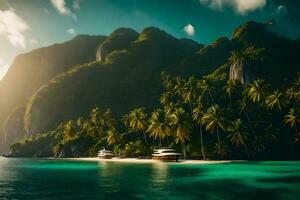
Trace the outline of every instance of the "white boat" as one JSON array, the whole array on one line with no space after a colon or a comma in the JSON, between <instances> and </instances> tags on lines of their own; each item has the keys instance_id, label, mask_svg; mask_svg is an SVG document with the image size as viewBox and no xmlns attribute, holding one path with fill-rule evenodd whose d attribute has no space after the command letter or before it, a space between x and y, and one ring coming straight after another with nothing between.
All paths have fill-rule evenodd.
<instances>
[{"instance_id":1,"label":"white boat","mask_svg":"<svg viewBox=\"0 0 300 200\"><path fill-rule=\"evenodd\" d=\"M176 152L174 149L166 148L162 148L160 149L154 149L154 153L152 155L152 159L156 160L167 161L173 162L177 162L179 158L181 155L181 154Z\"/></svg>"},{"instance_id":2,"label":"white boat","mask_svg":"<svg viewBox=\"0 0 300 200\"><path fill-rule=\"evenodd\" d=\"M105 159L109 159L113 158L113 153L111 151L103 149L104 150L100 150L98 153L98 158Z\"/></svg>"}]
</instances>

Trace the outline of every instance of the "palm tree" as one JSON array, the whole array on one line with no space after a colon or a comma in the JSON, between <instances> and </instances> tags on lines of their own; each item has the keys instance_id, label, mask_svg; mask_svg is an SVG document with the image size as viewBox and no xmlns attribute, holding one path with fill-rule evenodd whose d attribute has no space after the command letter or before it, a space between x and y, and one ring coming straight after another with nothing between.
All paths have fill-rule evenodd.
<instances>
[{"instance_id":1,"label":"palm tree","mask_svg":"<svg viewBox=\"0 0 300 200\"><path fill-rule=\"evenodd\" d=\"M240 115L243 115L244 114L247 120L247 122L253 136L256 137L256 135L250 118L249 103L248 96L243 96L242 100L240 102ZM246 89L243 93L244 94L246 93Z\"/></svg>"},{"instance_id":2,"label":"palm tree","mask_svg":"<svg viewBox=\"0 0 300 200\"><path fill-rule=\"evenodd\" d=\"M232 122L228 129L229 135L227 136L232 144L236 146L236 147L243 146L245 150L248 159L249 157L247 146L246 143L248 138L248 134L245 127L243 126L242 121L240 118Z\"/></svg>"},{"instance_id":3,"label":"palm tree","mask_svg":"<svg viewBox=\"0 0 300 200\"><path fill-rule=\"evenodd\" d=\"M181 143L183 150L184 154L184 158L186 158L186 141L189 141L191 137L191 133L192 125L189 117L186 112L183 108L177 108L170 116L170 125L171 129L175 134L175 142L176 144Z\"/></svg>"},{"instance_id":4,"label":"palm tree","mask_svg":"<svg viewBox=\"0 0 300 200\"><path fill-rule=\"evenodd\" d=\"M224 141L219 142L221 143L215 143L214 148L214 153L218 155L219 155L219 157L223 158L227 156L229 152L229 148L228 147Z\"/></svg>"},{"instance_id":5,"label":"palm tree","mask_svg":"<svg viewBox=\"0 0 300 200\"><path fill-rule=\"evenodd\" d=\"M263 101L266 97L268 93L269 85L264 83L266 82L262 79L257 79L259 80L256 80L252 83L249 85L248 96L253 103L259 103Z\"/></svg>"},{"instance_id":6,"label":"palm tree","mask_svg":"<svg viewBox=\"0 0 300 200\"><path fill-rule=\"evenodd\" d=\"M178 108L178 104L173 104L175 103L171 102L170 103L164 106L164 111L167 117L168 117Z\"/></svg>"},{"instance_id":7,"label":"palm tree","mask_svg":"<svg viewBox=\"0 0 300 200\"><path fill-rule=\"evenodd\" d=\"M107 134L107 141L108 145L114 146L115 145L118 143L119 143L120 139L120 135L116 129L117 128L112 128L114 129L110 129Z\"/></svg>"},{"instance_id":8,"label":"palm tree","mask_svg":"<svg viewBox=\"0 0 300 200\"><path fill-rule=\"evenodd\" d=\"M169 92L163 92L160 97L160 102L162 105L166 105L170 103L170 96L171 96Z\"/></svg>"},{"instance_id":9,"label":"palm tree","mask_svg":"<svg viewBox=\"0 0 300 200\"><path fill-rule=\"evenodd\" d=\"M197 84L198 89L202 92L201 93L200 97L207 96L210 98L211 102L215 102L214 101L212 94L213 89L214 91L214 86L211 80L209 79L201 79L203 80L199 80Z\"/></svg>"},{"instance_id":10,"label":"palm tree","mask_svg":"<svg viewBox=\"0 0 300 200\"><path fill-rule=\"evenodd\" d=\"M165 115L164 111L160 109L155 109L157 110L153 111L149 120L149 126L147 130L148 133L150 133L150 136L155 138L155 139L159 138L160 143L160 147L162 147L162 140L171 134L170 128L168 122L168 120Z\"/></svg>"},{"instance_id":11,"label":"palm tree","mask_svg":"<svg viewBox=\"0 0 300 200\"><path fill-rule=\"evenodd\" d=\"M181 94L183 90L185 83L184 79L183 79L180 77L176 77L175 79L174 92L180 96L181 96Z\"/></svg>"},{"instance_id":12,"label":"palm tree","mask_svg":"<svg viewBox=\"0 0 300 200\"><path fill-rule=\"evenodd\" d=\"M206 126L206 130L209 131L213 132L212 133L216 131L217 135L218 143L219 148L221 145L219 130L220 128L223 130L225 130L224 125L223 111L222 110L218 105L214 105L209 108L202 118L202 123ZM219 151L220 153L220 148Z\"/></svg>"},{"instance_id":13,"label":"palm tree","mask_svg":"<svg viewBox=\"0 0 300 200\"><path fill-rule=\"evenodd\" d=\"M191 115L193 111L192 106L192 101L195 99L197 91L196 90L196 81L194 77L193 76L189 78L187 82L186 81L182 89L181 96L183 100L183 102L188 104L190 109Z\"/></svg>"},{"instance_id":14,"label":"palm tree","mask_svg":"<svg viewBox=\"0 0 300 200\"><path fill-rule=\"evenodd\" d=\"M233 79L229 80L228 79L227 83L225 87L225 91L228 96L230 104L231 106L232 102L232 95L236 86L237 81L235 80L231 80Z\"/></svg>"},{"instance_id":15,"label":"palm tree","mask_svg":"<svg viewBox=\"0 0 300 200\"><path fill-rule=\"evenodd\" d=\"M200 135L201 151L203 159L207 159L206 158L204 151L203 139L202 122L202 118L204 114L203 107L203 106L200 100L197 103L196 107L193 110L193 119L199 126Z\"/></svg>"},{"instance_id":16,"label":"palm tree","mask_svg":"<svg viewBox=\"0 0 300 200\"><path fill-rule=\"evenodd\" d=\"M267 145L266 142L266 140L264 136L260 135L259 135L253 139L252 143L252 147L254 151L255 152L259 153L265 150Z\"/></svg>"},{"instance_id":17,"label":"palm tree","mask_svg":"<svg viewBox=\"0 0 300 200\"><path fill-rule=\"evenodd\" d=\"M283 106L285 105L285 102L283 93L279 92L279 90L275 90L274 93L267 97L266 102L266 106L271 109L277 108L276 109L280 111L281 111Z\"/></svg>"},{"instance_id":18,"label":"palm tree","mask_svg":"<svg viewBox=\"0 0 300 200\"><path fill-rule=\"evenodd\" d=\"M145 132L147 128L147 115L145 112L145 108L137 108L130 112L129 115L127 115L123 116L123 120L125 124L129 128L131 132L142 132L144 136L145 143L148 144L148 143Z\"/></svg>"},{"instance_id":19,"label":"palm tree","mask_svg":"<svg viewBox=\"0 0 300 200\"><path fill-rule=\"evenodd\" d=\"M102 123L101 124L102 117L102 113L98 107L97 107L93 109L92 110L90 115L91 129L93 129L95 130L92 130L93 134L98 133L94 136L99 136L103 134Z\"/></svg>"},{"instance_id":20,"label":"palm tree","mask_svg":"<svg viewBox=\"0 0 300 200\"><path fill-rule=\"evenodd\" d=\"M298 132L298 128L297 124L299 123L300 119L299 112L295 111L297 110L293 108L291 108L288 114L284 116L284 122L289 125L291 126L289 127L294 127L295 129L295 134L299 133Z\"/></svg>"}]
</instances>

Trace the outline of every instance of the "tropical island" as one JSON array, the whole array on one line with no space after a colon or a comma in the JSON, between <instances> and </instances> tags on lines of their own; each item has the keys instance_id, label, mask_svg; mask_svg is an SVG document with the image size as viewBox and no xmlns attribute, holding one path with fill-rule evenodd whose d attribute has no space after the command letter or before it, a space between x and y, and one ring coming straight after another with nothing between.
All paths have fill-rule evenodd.
<instances>
[{"instance_id":1,"label":"tropical island","mask_svg":"<svg viewBox=\"0 0 300 200\"><path fill-rule=\"evenodd\" d=\"M203 45L187 39L178 39L152 26L139 33L131 29L120 28L108 36L78 36L69 42L39 49L17 57L2 85L11 84L11 76L20 69L20 63L25 61L30 67L43 54L58 59L45 65L52 73L53 78L40 75L35 78L28 74L15 85L16 90L8 95L16 97L17 101L6 103L7 107L15 107L3 125L3 133L6 139L6 146L10 146L10 157L95 157L100 149L104 147L111 150L120 157L149 157L154 148L171 147L183 153L184 158L195 159L268 160L296 160L300 158L300 133L298 129L300 121L300 82L298 53L300 49L300 40L292 40L277 35L273 30L274 23L264 23L249 22L235 29L231 39L221 38L210 45ZM23 83L30 79L37 79L25 87ZM68 66L62 72L61 68L54 70L53 66ZM73 47L84 49L78 56ZM64 52L64 57L59 56L59 52ZM1 92L8 94L2 87ZM71 59L66 61L65 56Z\"/></svg>"}]
</instances>

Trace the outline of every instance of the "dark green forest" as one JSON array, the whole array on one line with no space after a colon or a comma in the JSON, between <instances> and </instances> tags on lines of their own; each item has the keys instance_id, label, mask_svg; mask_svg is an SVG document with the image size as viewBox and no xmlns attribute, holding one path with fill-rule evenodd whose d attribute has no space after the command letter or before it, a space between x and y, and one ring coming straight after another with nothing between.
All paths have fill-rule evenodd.
<instances>
[{"instance_id":1,"label":"dark green forest","mask_svg":"<svg viewBox=\"0 0 300 200\"><path fill-rule=\"evenodd\" d=\"M289 85L280 89L275 89L263 79L258 79L248 84L244 84L241 80L233 79L228 79L228 72L226 64L213 73L205 76L200 80L192 76L186 79L179 77L174 77L162 72L162 82L164 90L159 99L160 106L152 110L143 107L134 109L120 118L114 118L110 109L104 110L94 107L87 118L82 117L62 123L55 129L46 133L27 137L22 141L11 146L12 155L18 157L69 157L96 156L99 149L103 148L112 149L117 156L124 157L145 157L150 156L153 148L164 147L172 147L183 153L185 158L204 159L245 159L249 160L272 159L299 159L300 141L300 133L298 129L300 122L300 75ZM230 58L229 62L233 62L237 55L241 56L246 54L234 52ZM252 53L256 54L259 50L252 49Z\"/></svg>"}]
</instances>

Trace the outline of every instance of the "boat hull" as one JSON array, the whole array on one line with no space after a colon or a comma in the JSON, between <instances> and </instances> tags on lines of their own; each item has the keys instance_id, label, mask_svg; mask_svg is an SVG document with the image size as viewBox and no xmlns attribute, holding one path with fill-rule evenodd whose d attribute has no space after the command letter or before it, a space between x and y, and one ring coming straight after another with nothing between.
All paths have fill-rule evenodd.
<instances>
[{"instance_id":1,"label":"boat hull","mask_svg":"<svg viewBox=\"0 0 300 200\"><path fill-rule=\"evenodd\" d=\"M166 162L178 162L179 156L180 155L166 155L164 156L153 156L152 159L154 160L158 160Z\"/></svg>"},{"instance_id":2,"label":"boat hull","mask_svg":"<svg viewBox=\"0 0 300 200\"><path fill-rule=\"evenodd\" d=\"M113 157L113 155L99 155L98 158L103 159L112 159Z\"/></svg>"}]
</instances>

